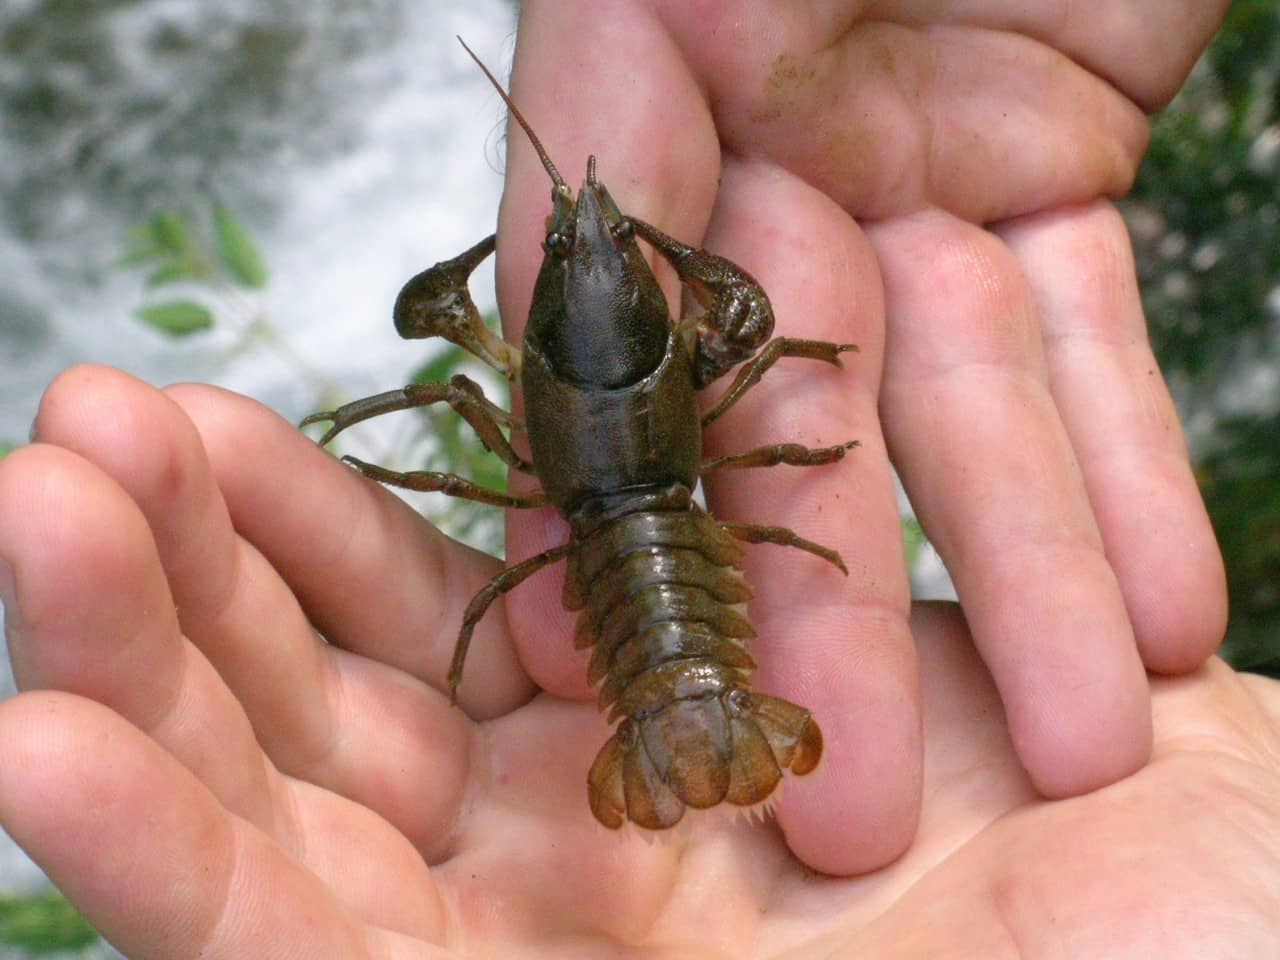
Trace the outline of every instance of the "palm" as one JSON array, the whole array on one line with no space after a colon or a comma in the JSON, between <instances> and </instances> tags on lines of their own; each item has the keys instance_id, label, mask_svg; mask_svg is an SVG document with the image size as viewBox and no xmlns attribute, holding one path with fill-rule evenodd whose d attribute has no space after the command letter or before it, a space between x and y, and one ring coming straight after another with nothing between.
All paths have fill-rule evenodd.
<instances>
[{"instance_id":1,"label":"palm","mask_svg":"<svg viewBox=\"0 0 1280 960\"><path fill-rule=\"evenodd\" d=\"M846 880L821 878L797 863L774 832L732 820L699 824L667 842L608 835L590 823L576 801L585 767L580 754L599 738L584 708L545 696L492 726L492 753L510 773L510 783L477 803L478 823L439 875L445 885L460 882L475 893L476 925L504 940L494 955L564 957L585 940L600 944L582 955L610 956L604 945L653 946L653 956L750 956L999 957L1019 947L1018 956L1261 956L1274 935L1275 893L1264 893L1280 850L1271 840L1280 819L1273 801L1280 789L1275 721L1280 694L1274 683L1235 675L1217 662L1188 680L1157 682L1155 759L1145 770L1121 783L1071 801L1040 801L1019 766L1000 716L998 698L953 608L918 609L913 625L922 656L927 756L925 817L914 845L898 863L872 876Z\"/></svg>"},{"instance_id":2,"label":"palm","mask_svg":"<svg viewBox=\"0 0 1280 960\"><path fill-rule=\"evenodd\" d=\"M996 957L1020 943L1023 956L1115 956L1259 955L1273 934L1275 895L1259 900L1258 865L1274 861L1280 849L1268 842L1280 820L1273 801L1280 784L1274 752L1280 743L1273 724L1278 692L1270 682L1236 676L1217 663L1188 681L1158 683L1156 758L1130 780L1081 798L1052 803L1039 800L1016 762L991 685L953 609L919 610L914 624L924 666L928 803L920 835L901 861L876 875L848 880L820 878L797 862L772 830L762 830L741 819L698 824L667 841L606 834L587 819L580 803L585 756L601 733L587 708L544 696L490 726L492 758L509 776L477 797L474 827L464 830L454 856L436 874L451 900L462 885L475 912L458 918L473 947L482 929L495 955L563 957L585 941L598 944L583 955L609 956L606 946L653 946L656 956L811 956Z\"/></svg>"}]
</instances>

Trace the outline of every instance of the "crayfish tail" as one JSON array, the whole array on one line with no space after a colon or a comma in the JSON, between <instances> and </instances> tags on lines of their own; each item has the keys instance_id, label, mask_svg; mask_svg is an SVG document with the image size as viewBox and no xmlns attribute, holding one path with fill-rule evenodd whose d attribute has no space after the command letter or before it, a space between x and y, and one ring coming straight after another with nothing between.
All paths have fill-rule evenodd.
<instances>
[{"instance_id":1,"label":"crayfish tail","mask_svg":"<svg viewBox=\"0 0 1280 960\"><path fill-rule=\"evenodd\" d=\"M596 820L609 829L619 829L625 821L627 816L622 768L627 748L616 732L599 751L588 774L588 800L591 811Z\"/></svg>"},{"instance_id":2,"label":"crayfish tail","mask_svg":"<svg viewBox=\"0 0 1280 960\"><path fill-rule=\"evenodd\" d=\"M822 732L808 710L781 698L759 693L749 693L746 697L746 711L751 715L755 727L766 738L779 767L791 770L792 774L801 775L809 773L818 765L823 749Z\"/></svg>"},{"instance_id":3,"label":"crayfish tail","mask_svg":"<svg viewBox=\"0 0 1280 960\"><path fill-rule=\"evenodd\" d=\"M822 733L808 711L783 699L736 688L719 696L677 699L645 716L625 719L599 753L588 775L588 802L597 821L614 830L628 820L646 829L666 829L678 823L687 807L705 809L723 802L748 808L771 797L787 768L797 775L810 772L818 763L822 750Z\"/></svg>"},{"instance_id":4,"label":"crayfish tail","mask_svg":"<svg viewBox=\"0 0 1280 960\"><path fill-rule=\"evenodd\" d=\"M577 534L568 564L574 603L581 611L574 637L579 648L593 648L587 676L600 686L598 705L618 727L597 757L588 776L589 805L599 822L615 830L627 821L651 830L663 830L681 821L687 808L704 809L724 803L740 807L755 807L773 796L785 770L800 775L815 769L822 752L822 734L808 710L780 698L752 692L748 684L755 663L745 645L756 634L743 606L752 594L736 565L743 553L732 532L702 511L674 509L628 511Z\"/></svg>"}]
</instances>

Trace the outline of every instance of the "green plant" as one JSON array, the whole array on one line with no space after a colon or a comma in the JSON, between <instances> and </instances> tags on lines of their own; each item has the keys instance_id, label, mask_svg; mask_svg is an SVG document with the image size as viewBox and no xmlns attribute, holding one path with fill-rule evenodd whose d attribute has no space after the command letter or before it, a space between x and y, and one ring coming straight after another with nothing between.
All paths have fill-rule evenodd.
<instances>
[{"instance_id":1,"label":"green plant","mask_svg":"<svg viewBox=\"0 0 1280 960\"><path fill-rule=\"evenodd\" d=\"M23 950L32 955L39 955L82 950L100 940L99 935L64 897L54 889L43 892L16 896L0 896L0 945Z\"/></svg>"},{"instance_id":2,"label":"green plant","mask_svg":"<svg viewBox=\"0 0 1280 960\"><path fill-rule=\"evenodd\" d=\"M182 283L224 296L235 290L260 290L267 285L268 275L263 259L249 231L225 204L214 203L211 215L212 238L208 237L189 212L162 209L129 230L125 239L126 250L118 265L148 269L147 284L154 289ZM207 303L187 297L174 297L141 305L134 313L145 324L169 335L183 336L213 328L216 313Z\"/></svg>"}]
</instances>

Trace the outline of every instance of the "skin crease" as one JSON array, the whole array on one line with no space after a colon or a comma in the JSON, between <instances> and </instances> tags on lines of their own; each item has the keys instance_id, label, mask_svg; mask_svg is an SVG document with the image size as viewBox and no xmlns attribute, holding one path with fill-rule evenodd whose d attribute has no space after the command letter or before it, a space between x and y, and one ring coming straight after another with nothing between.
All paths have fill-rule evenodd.
<instances>
[{"instance_id":1,"label":"skin crease","mask_svg":"<svg viewBox=\"0 0 1280 960\"><path fill-rule=\"evenodd\" d=\"M1138 112L1170 95L1211 30L1203 5L1116 3L1146 32L1173 7L1159 46L1090 47L1089 32L1070 20L1025 24L997 3L956 5L964 41L991 44L987 59L944 55L957 23L921 28L922 4L846 9L838 24L726 15L720 6L525 4L513 91L567 176L591 148L623 209L743 263L772 295L782 334L858 341L844 372L783 363L710 433L711 454L779 439L819 444L857 437L863 446L840 467L730 475L707 492L718 516L787 525L840 549L852 567L847 581L807 556L762 545L748 553L761 687L812 706L827 733L827 757L812 775L786 783L775 824L705 815L658 839L601 830L586 811L584 773L608 730L588 697L552 572L535 576L480 625L456 710L442 685L462 608L498 564L442 537L395 497L360 478L257 403L207 386L156 389L105 367L75 367L48 388L35 424L38 441L0 460L0 592L20 695L0 705L0 823L129 957L814 957L1265 956L1280 934L1280 690L1206 659L1222 628L1221 573L1164 389L1153 386L1125 239L1103 195L1123 191L1142 138ZM1077 79L1105 130L1066 128L1003 170L947 167L947 146L981 118L954 117L925 166L858 146L859 182L836 184L833 163L802 179L769 157L804 132L708 160L697 151L744 136L734 117L767 126L774 106L732 96L794 75L778 51L834 48L870 35L887 70L875 96L911 80L910 103L930 103L932 76L977 97L992 63L1027 67L1011 94L1071 103L1056 86ZM953 606L908 606L887 466L890 452L955 576L974 635ZM547 191L514 137L499 268L507 316L520 316ZM564 133L558 126L589 106L590 86L537 86L564 10L601 42L558 51L567 78L589 69L643 103L660 90L683 139L616 108ZM511 519L511 558L541 550L561 534L549 510ZM1032 119L1029 109L991 133L992 158ZM1067 142L1113 144L1106 158L1072 165ZM645 72L615 54L628 44L652 44ZM1068 168L1032 182L1041 149ZM1141 516L1116 507L1141 484ZM934 45L923 67L909 48L923 38Z\"/></svg>"}]
</instances>

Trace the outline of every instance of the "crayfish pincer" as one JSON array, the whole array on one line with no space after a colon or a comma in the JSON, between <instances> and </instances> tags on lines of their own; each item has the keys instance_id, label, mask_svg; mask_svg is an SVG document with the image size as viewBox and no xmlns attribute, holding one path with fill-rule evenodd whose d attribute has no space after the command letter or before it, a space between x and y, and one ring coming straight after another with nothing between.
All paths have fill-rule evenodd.
<instances>
[{"instance_id":1,"label":"crayfish pincer","mask_svg":"<svg viewBox=\"0 0 1280 960\"><path fill-rule=\"evenodd\" d=\"M576 647L591 649L589 677L616 728L587 775L589 804L597 820L613 829L627 820L650 829L671 827L689 807L756 804L770 797L786 768L803 775L817 766L823 748L820 728L805 708L749 689L748 678L755 665L745 645L756 633L743 611L752 591L738 569L744 542L781 544L811 552L847 572L838 554L785 528L719 520L701 508L691 495L701 477L718 470L786 464L805 467L838 461L856 442L818 449L785 442L711 460L702 459L702 430L729 410L781 357L805 358L835 364L853 345L772 336L774 321L769 299L754 279L731 261L682 243L618 209L589 158L584 185L575 196L508 95L476 57L532 143L553 183L551 211L522 348L507 343L485 328L467 290L468 275L495 247L494 237L408 281L395 306L396 329L406 337L445 336L521 385L526 413L523 425L485 398L478 384L461 375L445 383L414 384L306 418L332 422L322 444L356 422L387 412L445 402L512 468L537 476L541 489L521 494L488 489L450 473L393 471L350 457L345 459L373 480L415 490L430 490L510 508L556 507L571 526L570 540L502 571L473 598L463 619L448 679L456 693L473 629L491 602L552 562L567 560L563 605L577 612ZM667 259L706 309L700 316L675 320L637 241L641 239ZM696 392L740 363L736 377L709 412L699 415ZM520 456L504 432L524 426L531 458Z\"/></svg>"}]
</instances>

